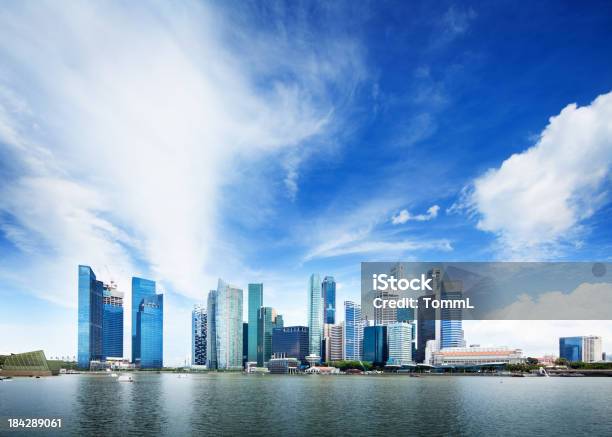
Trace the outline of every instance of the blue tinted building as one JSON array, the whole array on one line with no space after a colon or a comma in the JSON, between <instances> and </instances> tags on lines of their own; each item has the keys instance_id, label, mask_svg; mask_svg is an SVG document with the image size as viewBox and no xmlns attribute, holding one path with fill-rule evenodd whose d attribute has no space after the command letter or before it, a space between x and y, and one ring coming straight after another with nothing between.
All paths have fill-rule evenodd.
<instances>
[{"instance_id":1,"label":"blue tinted building","mask_svg":"<svg viewBox=\"0 0 612 437\"><path fill-rule=\"evenodd\" d=\"M123 357L123 332L124 322L123 293L117 290L117 287L112 281L110 285L104 285L103 290L103 357Z\"/></svg>"},{"instance_id":2,"label":"blue tinted building","mask_svg":"<svg viewBox=\"0 0 612 437\"><path fill-rule=\"evenodd\" d=\"M560 358L564 358L571 362L582 361L583 352L582 350L583 346L583 341L582 337L563 337L559 339L559 354Z\"/></svg>"},{"instance_id":3,"label":"blue tinted building","mask_svg":"<svg viewBox=\"0 0 612 437\"><path fill-rule=\"evenodd\" d=\"M336 283L333 276L325 276L322 285L322 291L324 302L324 324L335 324L336 298Z\"/></svg>"},{"instance_id":4,"label":"blue tinted building","mask_svg":"<svg viewBox=\"0 0 612 437\"><path fill-rule=\"evenodd\" d=\"M132 277L132 282L132 361L135 364L140 358L140 339L137 334L137 315L142 302L145 298L157 295L156 294L156 285L155 281L136 277Z\"/></svg>"},{"instance_id":5,"label":"blue tinted building","mask_svg":"<svg viewBox=\"0 0 612 437\"><path fill-rule=\"evenodd\" d=\"M272 353L278 356L282 356L288 358L296 358L303 364L307 363L305 358L309 352L309 331L307 326L288 326L288 327L278 328L274 328L272 334Z\"/></svg>"},{"instance_id":6,"label":"blue tinted building","mask_svg":"<svg viewBox=\"0 0 612 437\"><path fill-rule=\"evenodd\" d=\"M79 265L78 270L78 362L79 368L88 369L92 360L100 360L104 359L103 350L103 283L97 280L95 274L89 266Z\"/></svg>"},{"instance_id":7,"label":"blue tinted building","mask_svg":"<svg viewBox=\"0 0 612 437\"><path fill-rule=\"evenodd\" d=\"M136 337L139 342L140 364L141 368L163 368L163 294L156 294L154 295L145 297L141 302L137 315L137 330Z\"/></svg>"},{"instance_id":8,"label":"blue tinted building","mask_svg":"<svg viewBox=\"0 0 612 437\"><path fill-rule=\"evenodd\" d=\"M259 310L263 305L263 284L258 283L256 284L248 284L248 361L252 362L257 361L257 354L258 346L258 318Z\"/></svg>"},{"instance_id":9,"label":"blue tinted building","mask_svg":"<svg viewBox=\"0 0 612 437\"><path fill-rule=\"evenodd\" d=\"M363 339L363 361L368 361L376 365L384 365L388 360L388 358L387 326L381 325L375 326L368 326L364 328Z\"/></svg>"},{"instance_id":10,"label":"blue tinted building","mask_svg":"<svg viewBox=\"0 0 612 437\"><path fill-rule=\"evenodd\" d=\"M440 348L459 347L465 346L462 324L462 308L444 308L440 310L441 323ZM462 285L460 281L445 281L442 281L442 299L459 300L463 298L462 289Z\"/></svg>"},{"instance_id":11,"label":"blue tinted building","mask_svg":"<svg viewBox=\"0 0 612 437\"><path fill-rule=\"evenodd\" d=\"M350 301L344 301L345 314L344 337L344 348L343 358L347 360L362 360L363 333L363 325L361 313L361 306Z\"/></svg>"}]
</instances>

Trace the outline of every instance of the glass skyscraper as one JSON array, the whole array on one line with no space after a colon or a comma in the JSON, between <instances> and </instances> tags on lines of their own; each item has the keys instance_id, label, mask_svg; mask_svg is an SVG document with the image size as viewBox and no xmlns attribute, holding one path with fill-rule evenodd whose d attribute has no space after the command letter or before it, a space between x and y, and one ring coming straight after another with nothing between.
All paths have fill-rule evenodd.
<instances>
[{"instance_id":1,"label":"glass skyscraper","mask_svg":"<svg viewBox=\"0 0 612 437\"><path fill-rule=\"evenodd\" d=\"M398 322L387 326L387 340L389 352L388 353L388 363L394 365L400 366L412 363L412 340L413 336L412 329L413 325L405 322Z\"/></svg>"},{"instance_id":2,"label":"glass skyscraper","mask_svg":"<svg viewBox=\"0 0 612 437\"><path fill-rule=\"evenodd\" d=\"M302 364L306 363L305 357L309 354L309 342L308 327L302 326L288 326L290 327L277 328L273 329L272 338L272 353L278 356L283 356L287 358L297 358Z\"/></svg>"},{"instance_id":3,"label":"glass skyscraper","mask_svg":"<svg viewBox=\"0 0 612 437\"><path fill-rule=\"evenodd\" d=\"M367 326L364 328L363 341L363 360L367 361L379 366L383 365L387 362L388 358L387 326L381 325L374 326Z\"/></svg>"},{"instance_id":4,"label":"glass skyscraper","mask_svg":"<svg viewBox=\"0 0 612 437\"><path fill-rule=\"evenodd\" d=\"M308 290L308 317L309 339L309 354L321 357L321 348L323 329L323 305L322 286L319 274L312 274L310 278Z\"/></svg>"},{"instance_id":5,"label":"glass skyscraper","mask_svg":"<svg viewBox=\"0 0 612 437\"><path fill-rule=\"evenodd\" d=\"M79 368L88 369L92 360L103 360L103 283L97 280L95 274L89 266L79 265L78 270L78 364Z\"/></svg>"},{"instance_id":6,"label":"glass skyscraper","mask_svg":"<svg viewBox=\"0 0 612 437\"><path fill-rule=\"evenodd\" d=\"M261 367L267 362L268 362L272 354L272 334L274 328L281 328L283 323L281 316L277 316L276 311L270 307L260 307L258 315L258 327L257 331L258 335L257 344L257 365Z\"/></svg>"},{"instance_id":7,"label":"glass skyscraper","mask_svg":"<svg viewBox=\"0 0 612 437\"><path fill-rule=\"evenodd\" d=\"M135 363L140 359L140 340L137 336L137 315L143 300L147 297L154 296L156 293L156 285L155 281L136 277L132 277L132 301L131 305L132 309L132 362Z\"/></svg>"},{"instance_id":8,"label":"glass skyscraper","mask_svg":"<svg viewBox=\"0 0 612 437\"><path fill-rule=\"evenodd\" d=\"M207 365L207 315L205 306L197 303L192 310L192 364L204 366Z\"/></svg>"},{"instance_id":9,"label":"glass skyscraper","mask_svg":"<svg viewBox=\"0 0 612 437\"><path fill-rule=\"evenodd\" d=\"M361 314L361 306L351 301L345 301L344 304L345 315L344 332L344 352L343 350L344 359L349 360L362 360L363 324Z\"/></svg>"},{"instance_id":10,"label":"glass skyscraper","mask_svg":"<svg viewBox=\"0 0 612 437\"><path fill-rule=\"evenodd\" d=\"M263 305L263 284L259 283L260 284L248 284L248 361L254 362L257 361L258 335L258 318L259 310Z\"/></svg>"},{"instance_id":11,"label":"glass skyscraper","mask_svg":"<svg viewBox=\"0 0 612 437\"><path fill-rule=\"evenodd\" d=\"M103 357L123 357L123 339L124 317L123 300L124 296L123 292L118 291L115 283L111 281L111 285L103 285Z\"/></svg>"},{"instance_id":12,"label":"glass skyscraper","mask_svg":"<svg viewBox=\"0 0 612 437\"><path fill-rule=\"evenodd\" d=\"M217 290L210 290L207 299L207 367L210 369L217 369L218 365L217 361L216 328L216 317L217 295Z\"/></svg>"},{"instance_id":13,"label":"glass skyscraper","mask_svg":"<svg viewBox=\"0 0 612 437\"><path fill-rule=\"evenodd\" d=\"M324 324L335 324L336 300L336 283L333 276L325 276L322 285L322 290L324 301Z\"/></svg>"},{"instance_id":14,"label":"glass skyscraper","mask_svg":"<svg viewBox=\"0 0 612 437\"><path fill-rule=\"evenodd\" d=\"M163 368L163 294L154 294L156 295L144 297L137 313L137 341L139 339L140 367L144 369L149 368Z\"/></svg>"},{"instance_id":15,"label":"glass skyscraper","mask_svg":"<svg viewBox=\"0 0 612 437\"><path fill-rule=\"evenodd\" d=\"M462 329L462 308L445 308L440 310L440 314L441 318L440 322L441 326L440 345L441 348L457 347L465 347L463 327ZM442 299L454 299L458 300L462 299L462 283L459 281L454 281L442 280Z\"/></svg>"},{"instance_id":16,"label":"glass skyscraper","mask_svg":"<svg viewBox=\"0 0 612 437\"><path fill-rule=\"evenodd\" d=\"M242 357L243 347L242 343L243 327L242 323L243 305L243 291L219 279L216 298L215 318L216 328L216 343L217 365L219 369L236 370L242 369Z\"/></svg>"}]
</instances>

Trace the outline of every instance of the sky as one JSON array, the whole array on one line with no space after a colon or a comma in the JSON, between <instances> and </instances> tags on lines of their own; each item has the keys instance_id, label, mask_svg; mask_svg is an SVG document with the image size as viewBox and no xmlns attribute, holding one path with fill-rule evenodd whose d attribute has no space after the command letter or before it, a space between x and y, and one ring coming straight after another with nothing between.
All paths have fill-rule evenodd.
<instances>
[{"instance_id":1,"label":"sky","mask_svg":"<svg viewBox=\"0 0 612 437\"><path fill-rule=\"evenodd\" d=\"M131 275L154 279L165 294L164 363L182 363L190 351L190 312L222 278L245 289L249 282L264 282L264 305L276 307L287 324L306 324L308 275L315 272L337 278L337 309L344 300L360 301L359 271L361 261L494 261L515 260L609 261L612 257L611 188L612 136L612 7L609 2L416 2L81 2L64 9L55 2L9 2L0 7L0 354L43 348L49 356L77 354L77 265L91 265L99 279L116 281L129 297ZM604 349L612 352L612 322L565 322L465 324L467 342L521 347L530 354L556 353L559 335L603 335ZM132 323L126 310L126 334Z\"/></svg>"}]
</instances>

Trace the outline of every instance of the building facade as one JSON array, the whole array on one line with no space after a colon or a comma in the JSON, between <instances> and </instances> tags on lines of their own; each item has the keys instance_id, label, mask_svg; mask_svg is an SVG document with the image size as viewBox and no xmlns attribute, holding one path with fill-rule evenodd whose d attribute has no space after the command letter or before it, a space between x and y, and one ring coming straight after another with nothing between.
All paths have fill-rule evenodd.
<instances>
[{"instance_id":1,"label":"building facade","mask_svg":"<svg viewBox=\"0 0 612 437\"><path fill-rule=\"evenodd\" d=\"M363 332L363 324L361 314L361 306L351 301L344 301L344 307L345 317L343 339L344 343L343 348L343 358L346 360L362 360Z\"/></svg>"},{"instance_id":2,"label":"building facade","mask_svg":"<svg viewBox=\"0 0 612 437\"><path fill-rule=\"evenodd\" d=\"M324 340L323 344L325 345L324 350L323 361L338 361L343 359L343 339L344 329L343 324L324 324Z\"/></svg>"},{"instance_id":3,"label":"building facade","mask_svg":"<svg viewBox=\"0 0 612 437\"><path fill-rule=\"evenodd\" d=\"M93 271L89 266L79 265L78 268L78 348L77 359L79 368L88 369L91 361L98 361L103 359L103 283L97 280Z\"/></svg>"},{"instance_id":4,"label":"building facade","mask_svg":"<svg viewBox=\"0 0 612 437\"><path fill-rule=\"evenodd\" d=\"M140 359L141 354L140 351L140 346L141 342L137 335L137 314L144 299L148 297L155 296L156 292L156 285L155 281L137 277L132 277L132 301L131 305L132 315L132 362L137 363Z\"/></svg>"},{"instance_id":5,"label":"building facade","mask_svg":"<svg viewBox=\"0 0 612 437\"><path fill-rule=\"evenodd\" d=\"M388 357L388 364L396 366L400 366L410 364L413 362L412 355L412 343L413 333L412 331L413 325L405 322L399 322L387 326Z\"/></svg>"},{"instance_id":6,"label":"building facade","mask_svg":"<svg viewBox=\"0 0 612 437\"><path fill-rule=\"evenodd\" d=\"M205 366L207 365L207 317L206 306L199 304L195 304L192 313L192 365Z\"/></svg>"},{"instance_id":7,"label":"building facade","mask_svg":"<svg viewBox=\"0 0 612 437\"><path fill-rule=\"evenodd\" d=\"M603 357L602 350L602 338L598 336L578 336L576 337L561 337L559 340L559 356L571 362L579 361L588 362L592 362L601 361Z\"/></svg>"},{"instance_id":8,"label":"building facade","mask_svg":"<svg viewBox=\"0 0 612 437\"><path fill-rule=\"evenodd\" d=\"M143 298L137 314L137 338L139 342L139 346L140 358L139 357L140 368L145 369L149 368L156 369L163 367L163 294L157 294Z\"/></svg>"},{"instance_id":9,"label":"building facade","mask_svg":"<svg viewBox=\"0 0 612 437\"><path fill-rule=\"evenodd\" d=\"M258 335L257 328L258 330L258 318L259 310L263 305L263 283L253 283L248 285L248 361L252 362L257 361Z\"/></svg>"},{"instance_id":10,"label":"building facade","mask_svg":"<svg viewBox=\"0 0 612 437\"><path fill-rule=\"evenodd\" d=\"M335 318L336 308L336 284L335 280L333 276L325 276L321 286L323 295L324 305L324 324L335 324L336 316Z\"/></svg>"},{"instance_id":11,"label":"building facade","mask_svg":"<svg viewBox=\"0 0 612 437\"><path fill-rule=\"evenodd\" d=\"M320 276L317 274L312 274L309 281L308 294L308 317L309 339L309 351L311 355L321 356L321 347L323 336L323 300Z\"/></svg>"},{"instance_id":12,"label":"building facade","mask_svg":"<svg viewBox=\"0 0 612 437\"><path fill-rule=\"evenodd\" d=\"M460 347L465 347L463 327L462 329L462 308L445 308L440 310L440 321L441 327L440 344L441 348ZM442 280L442 299L459 300L463 298L462 285L461 281L450 281Z\"/></svg>"},{"instance_id":13,"label":"building facade","mask_svg":"<svg viewBox=\"0 0 612 437\"><path fill-rule=\"evenodd\" d=\"M118 290L116 285L112 280L110 284L104 284L103 289L103 358L110 357L123 358L123 339L124 317L124 306L123 308L124 293Z\"/></svg>"},{"instance_id":14,"label":"building facade","mask_svg":"<svg viewBox=\"0 0 612 437\"><path fill-rule=\"evenodd\" d=\"M259 367L264 366L266 362L268 362L273 352L272 349L272 340L273 330L276 328L282 328L283 323L282 318L276 314L276 310L270 307L261 307L259 310L257 324L258 322L258 327L257 331L258 335L257 344L257 363Z\"/></svg>"},{"instance_id":15,"label":"building facade","mask_svg":"<svg viewBox=\"0 0 612 437\"><path fill-rule=\"evenodd\" d=\"M243 335L242 315L243 311L243 293L242 289L231 285L219 279L217 291L215 312L216 334L216 343L217 365L218 369L233 370L238 370L242 369Z\"/></svg>"},{"instance_id":16,"label":"building facade","mask_svg":"<svg viewBox=\"0 0 612 437\"><path fill-rule=\"evenodd\" d=\"M303 364L306 364L306 357L309 353L309 328L305 326L290 326L286 327L273 329L272 338L272 351L275 356L281 356L291 358L295 358Z\"/></svg>"},{"instance_id":17,"label":"building facade","mask_svg":"<svg viewBox=\"0 0 612 437\"><path fill-rule=\"evenodd\" d=\"M438 366L479 366L509 364L522 364L525 360L522 356L522 351L519 349L513 349L502 347L495 348L479 347L458 347L456 348L446 348L433 352L433 365Z\"/></svg>"},{"instance_id":18,"label":"building facade","mask_svg":"<svg viewBox=\"0 0 612 437\"><path fill-rule=\"evenodd\" d=\"M378 366L382 366L386 364L388 360L388 351L387 326L383 325L376 325L374 326L367 326L364 328L363 339L363 361L368 361Z\"/></svg>"},{"instance_id":19,"label":"building facade","mask_svg":"<svg viewBox=\"0 0 612 437\"><path fill-rule=\"evenodd\" d=\"M216 329L216 317L217 295L217 290L210 290L207 299L207 367L210 369L217 369L217 351L216 338L217 334Z\"/></svg>"}]
</instances>

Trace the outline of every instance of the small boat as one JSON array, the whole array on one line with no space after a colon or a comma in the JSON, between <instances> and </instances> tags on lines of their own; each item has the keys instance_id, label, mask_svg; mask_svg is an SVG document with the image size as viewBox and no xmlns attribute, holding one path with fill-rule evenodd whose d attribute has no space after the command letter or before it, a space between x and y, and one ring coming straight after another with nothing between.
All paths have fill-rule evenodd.
<instances>
[{"instance_id":1,"label":"small boat","mask_svg":"<svg viewBox=\"0 0 612 437\"><path fill-rule=\"evenodd\" d=\"M117 381L120 382L134 382L134 381L131 375L122 375L118 377Z\"/></svg>"}]
</instances>

